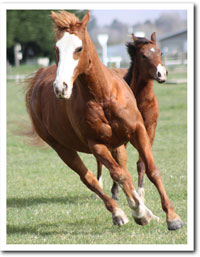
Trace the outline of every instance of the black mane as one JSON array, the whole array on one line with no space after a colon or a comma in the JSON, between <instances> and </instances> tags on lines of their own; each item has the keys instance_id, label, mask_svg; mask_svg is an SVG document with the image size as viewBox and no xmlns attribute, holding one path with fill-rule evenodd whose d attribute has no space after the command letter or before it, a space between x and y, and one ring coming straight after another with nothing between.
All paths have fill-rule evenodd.
<instances>
[{"instance_id":1,"label":"black mane","mask_svg":"<svg viewBox=\"0 0 200 257\"><path fill-rule=\"evenodd\" d=\"M137 47L142 44L147 44L151 43L151 41L143 37L137 37L137 40L133 42L130 42L126 43L127 50L131 60L131 63L127 73L124 78L124 79L128 84L129 85L131 81L132 77L132 72L134 64L136 51Z\"/></svg>"}]
</instances>

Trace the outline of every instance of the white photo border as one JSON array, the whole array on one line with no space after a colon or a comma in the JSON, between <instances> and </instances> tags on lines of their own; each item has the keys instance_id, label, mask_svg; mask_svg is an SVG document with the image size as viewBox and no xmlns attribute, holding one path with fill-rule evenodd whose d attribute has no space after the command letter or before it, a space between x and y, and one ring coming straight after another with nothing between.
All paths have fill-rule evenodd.
<instances>
[{"instance_id":1,"label":"white photo border","mask_svg":"<svg viewBox=\"0 0 200 257\"><path fill-rule=\"evenodd\" d=\"M1 251L78 251L104 251L194 251L194 4L190 3L139 3L133 3L129 2L125 3L116 2L108 3L104 2L98 3L91 2L57 3L54 2L42 3L35 1L35 3L29 3L21 1L20 3L15 2L9 3L2 3L1 6L0 20L1 28L0 34L1 42L0 62L1 66L0 81L0 156L0 186L1 190L0 199L1 207L0 209L1 213L0 217L1 227ZM187 46L188 50L187 81L189 86L187 88L187 124L188 128L187 143L188 156L187 179L188 201L187 199L188 209L188 221L187 225L188 229L188 243L184 245L143 245L99 245L46 245L6 244L6 10L28 10L37 9L43 10L78 9L98 9L105 10L109 9L114 10L138 9L151 10L157 10L161 9L168 10L187 10L187 31L188 35Z\"/></svg>"}]
</instances>

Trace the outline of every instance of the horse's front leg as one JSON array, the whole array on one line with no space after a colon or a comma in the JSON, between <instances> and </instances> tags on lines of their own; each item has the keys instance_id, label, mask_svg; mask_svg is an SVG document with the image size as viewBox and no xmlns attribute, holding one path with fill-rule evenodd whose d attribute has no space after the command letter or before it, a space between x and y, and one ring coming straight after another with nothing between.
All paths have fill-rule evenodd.
<instances>
[{"instance_id":1,"label":"horse's front leg","mask_svg":"<svg viewBox=\"0 0 200 257\"><path fill-rule=\"evenodd\" d=\"M121 186L127 198L127 199L129 206L133 211L133 215L136 222L141 225L145 225L149 223L151 219L155 219L158 220L158 216L157 218L143 203L136 191L132 182L132 180L130 174L127 169L122 168L115 160L112 155L108 148L104 145L92 141L88 141L89 145L92 152L97 159L105 165L110 172L110 174L113 180ZM116 214L120 218L122 218L120 212Z\"/></svg>"},{"instance_id":2,"label":"horse's front leg","mask_svg":"<svg viewBox=\"0 0 200 257\"><path fill-rule=\"evenodd\" d=\"M87 169L77 153L77 152L70 149L63 148L63 147L57 144L52 148L54 148L62 160L73 170L79 175L81 180L88 188L94 192L103 200L106 207L108 211L110 211L112 214L113 219L113 223L120 226L125 224L129 221L126 215L121 208L119 208L116 202L111 198L105 194L105 193L99 184L97 179L93 173L93 172Z\"/></svg>"},{"instance_id":3,"label":"horse's front leg","mask_svg":"<svg viewBox=\"0 0 200 257\"><path fill-rule=\"evenodd\" d=\"M127 154L125 145L123 145L111 151L112 155L117 163L119 164L119 166L125 170L127 170ZM113 199L118 200L118 195L119 191L118 184L115 182L114 181L112 188L111 187L112 197Z\"/></svg>"}]
</instances>

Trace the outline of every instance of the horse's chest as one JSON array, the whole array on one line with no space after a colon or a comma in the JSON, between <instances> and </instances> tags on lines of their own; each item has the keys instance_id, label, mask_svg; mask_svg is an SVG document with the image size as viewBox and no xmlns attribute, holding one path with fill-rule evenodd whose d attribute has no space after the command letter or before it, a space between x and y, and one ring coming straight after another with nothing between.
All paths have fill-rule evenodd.
<instances>
[{"instance_id":1,"label":"horse's chest","mask_svg":"<svg viewBox=\"0 0 200 257\"><path fill-rule=\"evenodd\" d=\"M111 127L109 123L101 106L95 103L92 102L87 104L87 107L85 111L84 120L82 120L83 127L85 128L85 134L91 136L100 141L107 142L108 142L111 136L112 136L112 132Z\"/></svg>"},{"instance_id":2,"label":"horse's chest","mask_svg":"<svg viewBox=\"0 0 200 257\"><path fill-rule=\"evenodd\" d=\"M102 105L98 104L94 102L88 102L86 106L82 111L82 117L80 120L81 127L80 128L85 137L110 146L118 144L119 138L119 136L116 136L116 131L118 131L120 126L118 121L116 120L118 119L113 119L111 112L106 112L102 106Z\"/></svg>"}]
</instances>

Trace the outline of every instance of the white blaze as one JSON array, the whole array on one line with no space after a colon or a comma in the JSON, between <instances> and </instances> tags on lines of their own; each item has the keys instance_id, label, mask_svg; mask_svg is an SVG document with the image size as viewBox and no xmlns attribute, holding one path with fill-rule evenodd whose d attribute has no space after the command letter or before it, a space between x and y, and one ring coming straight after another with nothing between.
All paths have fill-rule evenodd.
<instances>
[{"instance_id":1,"label":"white blaze","mask_svg":"<svg viewBox=\"0 0 200 257\"><path fill-rule=\"evenodd\" d=\"M63 83L65 82L67 85L67 89L65 92L65 97L68 98L71 96L72 90L73 85L72 78L74 74L74 71L77 65L79 60L75 60L73 57L74 50L78 47L82 47L82 41L76 36L67 32L65 32L63 36L60 40L57 41L56 46L58 47L59 51L59 59L56 76L55 85L59 91L62 91L65 87Z\"/></svg>"}]
</instances>

